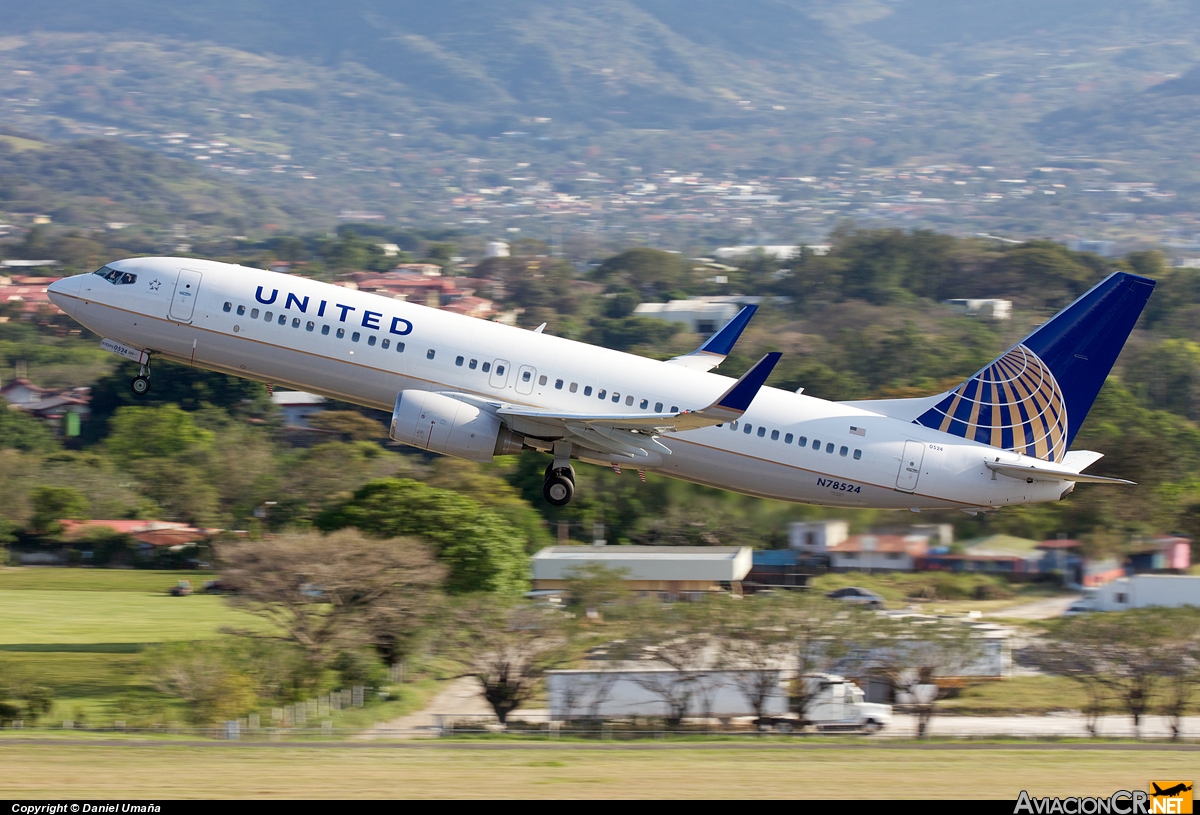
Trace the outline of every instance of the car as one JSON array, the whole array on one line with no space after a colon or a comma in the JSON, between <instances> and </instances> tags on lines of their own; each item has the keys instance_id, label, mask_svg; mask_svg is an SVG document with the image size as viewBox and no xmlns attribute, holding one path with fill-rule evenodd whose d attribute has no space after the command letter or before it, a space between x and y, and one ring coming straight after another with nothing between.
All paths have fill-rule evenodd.
<instances>
[{"instance_id":1,"label":"car","mask_svg":"<svg viewBox=\"0 0 1200 815\"><path fill-rule=\"evenodd\" d=\"M1080 614L1091 612L1093 610L1089 600L1084 599L1073 602L1063 613L1063 616L1076 616Z\"/></svg>"},{"instance_id":2,"label":"car","mask_svg":"<svg viewBox=\"0 0 1200 815\"><path fill-rule=\"evenodd\" d=\"M881 609L887 607L884 598L875 592L859 587L844 587L826 593L826 597L858 605L864 605L868 607Z\"/></svg>"}]
</instances>

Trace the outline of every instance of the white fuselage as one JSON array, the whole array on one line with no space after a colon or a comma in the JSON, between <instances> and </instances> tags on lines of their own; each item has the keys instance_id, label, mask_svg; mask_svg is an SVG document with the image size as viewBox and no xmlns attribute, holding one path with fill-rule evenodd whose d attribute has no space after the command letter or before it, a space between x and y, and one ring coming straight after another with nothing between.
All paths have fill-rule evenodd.
<instances>
[{"instance_id":1,"label":"white fuselage","mask_svg":"<svg viewBox=\"0 0 1200 815\"><path fill-rule=\"evenodd\" d=\"M51 296L66 312L95 333L182 363L316 393L390 412L399 390L414 389L461 393L553 411L622 414L700 409L719 397L733 382L726 377L293 276L203 260L146 257L108 265L137 276L136 283L118 286L97 275L81 275L55 283ZM858 408L772 388L763 388L739 422L661 436L670 454L649 469L684 480L751 495L820 505L918 509L994 507L1059 499L1071 482L1024 481L994 474L983 462L1037 463L1033 459ZM512 431L538 436L537 422L517 419Z\"/></svg>"}]
</instances>

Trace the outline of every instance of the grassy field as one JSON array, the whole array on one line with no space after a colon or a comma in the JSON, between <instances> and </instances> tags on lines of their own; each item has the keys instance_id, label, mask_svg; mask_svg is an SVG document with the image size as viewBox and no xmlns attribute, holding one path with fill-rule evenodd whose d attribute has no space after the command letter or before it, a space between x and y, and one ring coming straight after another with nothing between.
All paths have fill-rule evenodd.
<instances>
[{"instance_id":1,"label":"grassy field","mask_svg":"<svg viewBox=\"0 0 1200 815\"><path fill-rule=\"evenodd\" d=\"M48 568L0 568L0 687L44 686L52 692L55 707L40 724L59 728L64 720L101 727L123 720L130 726L157 726L185 721L182 703L153 690L145 672L145 648L164 642L209 640L220 635L223 628L265 631L263 620L232 607L225 597L199 594L173 598L166 592L181 579L189 579L196 590L214 574L194 572ZM338 728L363 728L411 713L437 690L437 683L429 680L390 687L390 701L333 713L330 718Z\"/></svg>"},{"instance_id":2,"label":"grassy field","mask_svg":"<svg viewBox=\"0 0 1200 815\"><path fill-rule=\"evenodd\" d=\"M160 744L152 747L69 744L37 745L0 743L0 798L232 798L236 797L307 798L486 798L509 797L534 798L1015 798L1023 788L1033 795L1108 795L1119 789L1146 789L1151 778L1193 778L1196 760L1195 752L1051 749L1017 750L998 747L959 749L949 746L921 750L824 748L690 749L595 750L566 745L516 749L453 748L389 749L194 747Z\"/></svg>"}]
</instances>

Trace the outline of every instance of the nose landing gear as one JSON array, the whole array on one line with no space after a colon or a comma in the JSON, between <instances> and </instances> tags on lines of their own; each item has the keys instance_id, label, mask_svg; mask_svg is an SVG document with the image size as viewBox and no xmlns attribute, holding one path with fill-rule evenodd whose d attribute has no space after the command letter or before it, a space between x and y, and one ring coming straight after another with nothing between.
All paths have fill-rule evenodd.
<instances>
[{"instance_id":1,"label":"nose landing gear","mask_svg":"<svg viewBox=\"0 0 1200 815\"><path fill-rule=\"evenodd\" d=\"M136 396L141 396L147 393L150 389L150 375L151 375L149 354L146 355L146 361L140 368L139 374L131 380L130 385L131 390Z\"/></svg>"}]
</instances>

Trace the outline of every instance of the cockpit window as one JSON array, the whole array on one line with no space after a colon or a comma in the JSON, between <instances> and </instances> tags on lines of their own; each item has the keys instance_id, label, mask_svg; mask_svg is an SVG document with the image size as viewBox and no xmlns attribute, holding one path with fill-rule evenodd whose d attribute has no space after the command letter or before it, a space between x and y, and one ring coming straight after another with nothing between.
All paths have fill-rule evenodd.
<instances>
[{"instance_id":1,"label":"cockpit window","mask_svg":"<svg viewBox=\"0 0 1200 815\"><path fill-rule=\"evenodd\" d=\"M113 285L128 285L136 282L137 276L134 274L113 269L106 266L93 273L102 277Z\"/></svg>"}]
</instances>

